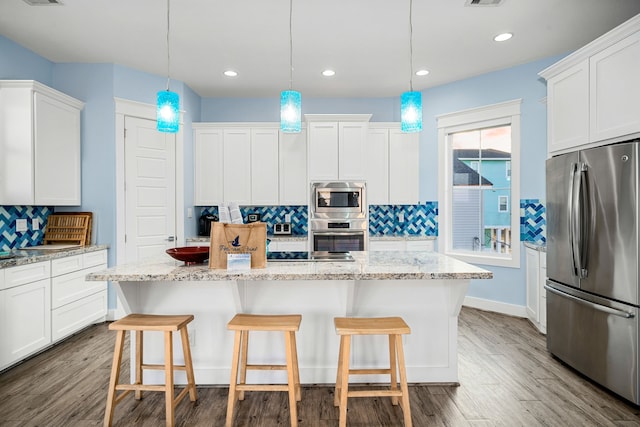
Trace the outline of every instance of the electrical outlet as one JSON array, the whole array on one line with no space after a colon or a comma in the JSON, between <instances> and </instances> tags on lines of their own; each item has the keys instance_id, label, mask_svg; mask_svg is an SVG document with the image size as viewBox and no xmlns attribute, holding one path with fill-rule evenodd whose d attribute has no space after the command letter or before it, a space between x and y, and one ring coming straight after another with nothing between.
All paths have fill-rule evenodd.
<instances>
[{"instance_id":1,"label":"electrical outlet","mask_svg":"<svg viewBox=\"0 0 640 427\"><path fill-rule=\"evenodd\" d=\"M192 218L193 216L193 208L187 208L187 218Z\"/></svg>"},{"instance_id":2,"label":"electrical outlet","mask_svg":"<svg viewBox=\"0 0 640 427\"><path fill-rule=\"evenodd\" d=\"M16 232L26 232L28 228L27 225L27 219L16 219Z\"/></svg>"},{"instance_id":3,"label":"electrical outlet","mask_svg":"<svg viewBox=\"0 0 640 427\"><path fill-rule=\"evenodd\" d=\"M32 221L32 230L38 230L40 229L40 225L39 218L33 218Z\"/></svg>"},{"instance_id":4,"label":"electrical outlet","mask_svg":"<svg viewBox=\"0 0 640 427\"><path fill-rule=\"evenodd\" d=\"M404 218L404 214L403 212L399 212L398 215L398 222L402 223L406 220Z\"/></svg>"},{"instance_id":5,"label":"electrical outlet","mask_svg":"<svg viewBox=\"0 0 640 427\"><path fill-rule=\"evenodd\" d=\"M190 348L191 347L195 347L196 343L196 333L195 329L188 329L189 341Z\"/></svg>"},{"instance_id":6,"label":"electrical outlet","mask_svg":"<svg viewBox=\"0 0 640 427\"><path fill-rule=\"evenodd\" d=\"M291 214L285 214L285 223L291 223Z\"/></svg>"}]
</instances>

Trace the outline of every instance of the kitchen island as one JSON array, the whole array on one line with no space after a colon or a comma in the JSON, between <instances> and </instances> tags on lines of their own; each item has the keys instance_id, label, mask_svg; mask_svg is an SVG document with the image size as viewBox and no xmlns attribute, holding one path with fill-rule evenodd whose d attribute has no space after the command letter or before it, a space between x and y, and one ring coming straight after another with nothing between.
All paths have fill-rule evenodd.
<instances>
[{"instance_id":1,"label":"kitchen island","mask_svg":"<svg viewBox=\"0 0 640 427\"><path fill-rule=\"evenodd\" d=\"M237 273L209 269L207 265L185 266L168 257L158 260L116 267L88 275L86 280L109 280L116 283L119 300L126 313L194 314L195 319L189 327L196 380L197 384L228 384L234 334L226 329L226 323L238 312L263 314L302 313L302 324L297 336L301 383L335 383L339 340L334 331L333 318L337 316L402 316L413 330L404 340L409 382L458 384L457 359L457 319L470 279L492 279L491 272L434 252L353 252L354 262L268 262L266 268ZM381 366L388 363L387 338L376 337L354 337L353 365L363 367ZM284 338L275 334L254 333L251 338L249 359L251 363L271 363L280 361L283 355ZM145 355L151 363L162 360L162 336L148 333L145 337ZM265 382L285 382L285 373L281 371L258 371L249 373L248 381ZM162 372L149 372L146 380L162 382ZM183 356L178 344L175 353L178 360ZM380 376L379 381L388 381L388 377ZM184 383L180 372L176 380Z\"/></svg>"}]
</instances>

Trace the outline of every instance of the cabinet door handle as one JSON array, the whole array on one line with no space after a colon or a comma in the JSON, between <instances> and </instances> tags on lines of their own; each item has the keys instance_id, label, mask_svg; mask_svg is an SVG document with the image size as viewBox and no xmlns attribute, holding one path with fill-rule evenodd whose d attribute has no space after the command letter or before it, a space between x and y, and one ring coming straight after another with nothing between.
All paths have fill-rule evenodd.
<instances>
[{"instance_id":1,"label":"cabinet door handle","mask_svg":"<svg viewBox=\"0 0 640 427\"><path fill-rule=\"evenodd\" d=\"M175 236L168 236L168 239L167 237L166 241L171 242L175 241Z\"/></svg>"}]
</instances>

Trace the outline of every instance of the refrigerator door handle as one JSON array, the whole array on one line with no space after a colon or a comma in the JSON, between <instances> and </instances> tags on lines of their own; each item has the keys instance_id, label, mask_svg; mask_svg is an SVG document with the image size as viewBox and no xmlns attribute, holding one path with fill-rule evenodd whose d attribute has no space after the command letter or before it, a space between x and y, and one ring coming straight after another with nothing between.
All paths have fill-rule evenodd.
<instances>
[{"instance_id":1,"label":"refrigerator door handle","mask_svg":"<svg viewBox=\"0 0 640 427\"><path fill-rule=\"evenodd\" d=\"M614 315L619 317L628 318L633 318L635 314L624 311L612 308L599 304L594 303L577 297L554 288L549 286L545 284L544 287L546 290L557 295L570 299L578 303L589 307L599 311Z\"/></svg>"},{"instance_id":2,"label":"refrigerator door handle","mask_svg":"<svg viewBox=\"0 0 640 427\"><path fill-rule=\"evenodd\" d=\"M576 174L578 167L578 163L572 163L571 166L570 176L569 199L568 208L569 206L569 236L571 252L572 268L575 276L580 277L580 262L577 238L578 233L576 227L579 221L577 218L579 211L577 206L575 186L576 188Z\"/></svg>"},{"instance_id":3,"label":"refrigerator door handle","mask_svg":"<svg viewBox=\"0 0 640 427\"><path fill-rule=\"evenodd\" d=\"M579 211L576 217L580 219L577 228L579 232L577 240L579 251L578 253L579 267L578 273L580 278L587 278L588 274L588 270L587 265L589 256L590 232L590 226L593 222L591 215L590 193L588 185L589 183L587 175L588 171L588 166L584 163L580 163L578 170L579 174L578 185L577 206L579 207Z\"/></svg>"}]
</instances>

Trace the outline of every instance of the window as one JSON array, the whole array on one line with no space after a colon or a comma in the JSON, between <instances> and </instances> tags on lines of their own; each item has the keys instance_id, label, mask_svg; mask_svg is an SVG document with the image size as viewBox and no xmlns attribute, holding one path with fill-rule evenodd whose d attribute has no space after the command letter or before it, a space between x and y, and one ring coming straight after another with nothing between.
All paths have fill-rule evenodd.
<instances>
[{"instance_id":1,"label":"window","mask_svg":"<svg viewBox=\"0 0 640 427\"><path fill-rule=\"evenodd\" d=\"M508 196L504 195L502 196L498 196L498 212L508 212Z\"/></svg>"},{"instance_id":2,"label":"window","mask_svg":"<svg viewBox=\"0 0 640 427\"><path fill-rule=\"evenodd\" d=\"M519 176L520 100L516 100L480 108L438 116L439 161L441 167L439 173L439 247L442 252L470 262L519 268L520 257L519 252Z\"/></svg>"}]
</instances>

